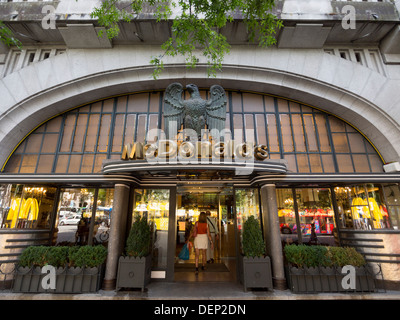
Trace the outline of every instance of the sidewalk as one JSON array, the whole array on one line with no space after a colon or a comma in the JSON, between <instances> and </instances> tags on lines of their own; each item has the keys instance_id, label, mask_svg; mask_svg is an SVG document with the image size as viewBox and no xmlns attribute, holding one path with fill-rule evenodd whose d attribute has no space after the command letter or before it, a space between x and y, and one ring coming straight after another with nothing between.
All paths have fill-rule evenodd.
<instances>
[{"instance_id":1,"label":"sidewalk","mask_svg":"<svg viewBox=\"0 0 400 320\"><path fill-rule=\"evenodd\" d=\"M139 290L123 291L105 291L101 290L97 293L83 294L38 294L14 293L10 291L0 291L0 300L211 300L297 300L400 300L400 291L390 291L375 293L330 293L308 294L294 294L290 290L278 291L279 290L267 291L251 290L244 292L243 287L239 284L230 282L151 282L144 293Z\"/></svg>"}]
</instances>

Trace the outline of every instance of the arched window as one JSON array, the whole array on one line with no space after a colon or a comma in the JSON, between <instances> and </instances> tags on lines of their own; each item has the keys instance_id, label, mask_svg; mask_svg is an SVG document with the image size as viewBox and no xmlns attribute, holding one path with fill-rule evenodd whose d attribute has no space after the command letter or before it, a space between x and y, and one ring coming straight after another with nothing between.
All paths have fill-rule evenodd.
<instances>
[{"instance_id":1,"label":"arched window","mask_svg":"<svg viewBox=\"0 0 400 320\"><path fill-rule=\"evenodd\" d=\"M372 173L382 172L382 159L370 142L356 129L344 121L319 109L285 99L263 94L232 91L227 91L228 100L226 128L231 130L232 138L267 145L271 159L287 159L290 172L309 173ZM120 159L124 145L134 141L146 143L146 132L154 128L163 129L162 101L163 91L154 91L114 97L73 109L45 122L25 138L12 154L3 168L3 172L12 173L48 174L53 173L101 173L103 159ZM207 97L208 91L201 90L203 98Z\"/></svg>"}]
</instances>

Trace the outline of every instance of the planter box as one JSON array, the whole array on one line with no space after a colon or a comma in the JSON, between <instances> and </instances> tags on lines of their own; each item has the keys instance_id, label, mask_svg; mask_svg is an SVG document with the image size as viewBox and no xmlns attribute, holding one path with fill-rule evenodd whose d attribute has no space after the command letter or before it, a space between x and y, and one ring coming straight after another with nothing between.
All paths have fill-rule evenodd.
<instances>
[{"instance_id":1,"label":"planter box","mask_svg":"<svg viewBox=\"0 0 400 320\"><path fill-rule=\"evenodd\" d=\"M151 274L151 270L152 262L151 255L141 258L131 257L127 257L121 256L119 259L119 263L117 277L116 289L118 290L121 288L141 288L143 292L145 288L150 281Z\"/></svg>"},{"instance_id":2,"label":"planter box","mask_svg":"<svg viewBox=\"0 0 400 320\"><path fill-rule=\"evenodd\" d=\"M41 284L43 278L47 275L41 273L42 267L17 267L14 275L13 292L30 293L87 293L96 292L100 289L102 280L104 273L104 265L92 268L80 268L76 267L70 268L68 267L56 269L56 289L43 289Z\"/></svg>"},{"instance_id":3,"label":"planter box","mask_svg":"<svg viewBox=\"0 0 400 320\"><path fill-rule=\"evenodd\" d=\"M331 292L374 292L376 287L373 274L368 267L356 267L356 289L344 289L342 285L342 281L345 276L342 272L342 268L337 268L333 267L329 268L324 267L308 268L299 268L292 266L286 266L286 271L289 287L294 293L308 293Z\"/></svg>"},{"instance_id":4,"label":"planter box","mask_svg":"<svg viewBox=\"0 0 400 320\"><path fill-rule=\"evenodd\" d=\"M266 288L271 289L273 288L271 266L271 262L268 256L264 257L260 257L250 258L240 255L239 262L239 267L240 279L245 291L249 288Z\"/></svg>"}]
</instances>

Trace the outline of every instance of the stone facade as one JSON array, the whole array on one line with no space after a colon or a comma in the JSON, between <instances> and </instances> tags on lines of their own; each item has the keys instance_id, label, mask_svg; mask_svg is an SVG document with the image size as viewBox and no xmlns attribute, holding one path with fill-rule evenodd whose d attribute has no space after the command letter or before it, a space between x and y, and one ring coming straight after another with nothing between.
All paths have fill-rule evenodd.
<instances>
[{"instance_id":1,"label":"stone facade","mask_svg":"<svg viewBox=\"0 0 400 320\"><path fill-rule=\"evenodd\" d=\"M196 69L187 69L183 57L170 58L165 61L165 69L156 81L152 77L151 57L161 54L160 44L168 38L170 33L166 22L156 23L151 10L147 10L131 23L121 23L121 34L114 40L100 39L97 33L103 28L89 15L100 0L62 0L57 1L0 1L0 20L12 29L23 45L22 50L0 46L0 170L21 140L45 121L75 107L112 96L147 90L161 90L176 81L185 85L191 83L207 88L216 83L228 89L267 93L308 104L333 114L357 127L376 147L386 162L400 162L400 26L400 1L367 1L294 0L276 1L275 13L285 26L277 35L277 45L265 50L249 42L243 24L236 20L222 31L232 45L230 53L225 57L222 69L214 78L207 78L206 61L201 58ZM346 14L345 5L355 9L356 29L344 29L342 24ZM54 7L55 29L43 29L42 21L49 12L41 10L47 5ZM120 249L114 249L106 279L112 284L115 279L116 260ZM391 247L387 247L385 252L399 254L399 233L394 233L390 238ZM282 258L274 260L276 281L283 281ZM386 272L394 281L398 281L398 265L390 264ZM117 237L120 229L113 230L112 237Z\"/></svg>"}]
</instances>

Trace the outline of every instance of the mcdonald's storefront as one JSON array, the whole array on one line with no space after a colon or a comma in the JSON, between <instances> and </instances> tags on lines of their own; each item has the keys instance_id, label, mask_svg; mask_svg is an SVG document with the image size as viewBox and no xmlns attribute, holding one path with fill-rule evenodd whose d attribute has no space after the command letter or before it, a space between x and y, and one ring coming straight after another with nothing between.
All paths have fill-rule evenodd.
<instances>
[{"instance_id":1,"label":"mcdonald's storefront","mask_svg":"<svg viewBox=\"0 0 400 320\"><path fill-rule=\"evenodd\" d=\"M237 281L236 259L240 255L242 223L251 215L260 219L268 254L271 258L274 286L283 289L286 284L282 248L289 243L308 243L313 223L319 243L331 246L354 246L363 253L367 261L381 263L385 280L390 284L400 284L400 203L399 174L383 172L384 159L375 145L347 119L342 119L324 110L324 106L307 104L266 93L224 89L226 101L219 124L202 123L192 114L192 123L200 123L204 129L218 129L219 138L205 130L206 136L189 137L185 130L186 118L171 131L165 89L127 93L74 106L50 119L46 118L17 144L0 171L0 223L1 263L16 262L23 247L33 244L56 245L78 244L83 245L104 244L109 249L104 282L104 289L114 290L118 261L135 214L146 215L156 226L156 235L153 239L153 255L152 278L158 281ZM178 255L185 241L186 223L194 223L202 211L210 211L216 223L218 236L211 265L215 272L202 273L195 279L192 254L188 261L179 260ZM209 102L213 95L211 88L200 88L200 98ZM191 100L191 90L183 89L183 101Z\"/></svg>"}]
</instances>

